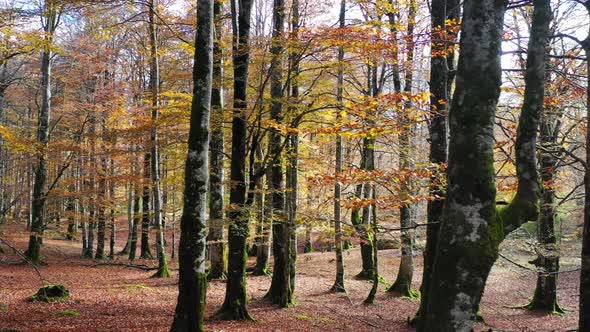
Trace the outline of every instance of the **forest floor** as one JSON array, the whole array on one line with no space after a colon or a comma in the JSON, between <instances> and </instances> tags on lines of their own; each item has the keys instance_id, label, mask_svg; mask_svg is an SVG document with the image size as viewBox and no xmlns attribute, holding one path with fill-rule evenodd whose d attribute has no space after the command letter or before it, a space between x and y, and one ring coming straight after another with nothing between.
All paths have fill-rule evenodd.
<instances>
[{"instance_id":1,"label":"forest floor","mask_svg":"<svg viewBox=\"0 0 590 332\"><path fill-rule=\"evenodd\" d=\"M99 266L97 261L80 259L81 244L48 235L42 250L47 266L38 267L41 275L47 282L64 284L70 291L71 299L62 303L27 302L27 298L35 293L43 283L36 271L5 245L1 245L6 253L0 255L0 331L168 331L172 321L177 295L177 263L171 262L173 277L169 279L150 278L153 272L121 266ZM297 260L296 305L287 309L279 309L262 299L270 284L270 277L248 277L249 309L256 321L238 322L214 320L213 315L222 303L225 290L224 281L212 281L208 287L206 329L214 331L414 331L406 322L415 314L419 300L395 297L385 292L386 284L381 284L374 306L362 304L372 285L367 281L354 280L354 274L359 273L360 257L358 248L345 252L347 295L327 292L333 283L335 273L334 254L330 252L319 252L299 255ZM522 268L502 258L495 265L488 280L480 310L486 323L478 323L475 331L568 331L576 328L578 312L579 257L579 241L571 238L562 241L562 270L574 270L560 274L558 292L560 303L567 311L565 315L542 314L508 307L526 304L530 299L535 286L536 277L534 272ZM527 261L533 258L525 240L509 240L503 244L502 254L519 264L530 266ZM393 282L399 263L399 249L379 251L379 270L387 283ZM28 236L21 226L12 224L0 227L0 236L21 250L26 248ZM422 256L418 253L415 257L414 287L419 288L422 269ZM121 232L117 246L119 251L124 244L125 233ZM136 260L134 264L155 264L155 262ZM120 256L115 262L127 263Z\"/></svg>"}]
</instances>

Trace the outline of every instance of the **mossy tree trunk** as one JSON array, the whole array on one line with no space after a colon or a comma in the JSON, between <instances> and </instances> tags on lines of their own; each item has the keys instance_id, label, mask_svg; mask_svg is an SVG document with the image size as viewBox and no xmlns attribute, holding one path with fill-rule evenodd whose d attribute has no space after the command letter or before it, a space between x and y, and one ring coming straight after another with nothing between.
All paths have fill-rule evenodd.
<instances>
[{"instance_id":1,"label":"mossy tree trunk","mask_svg":"<svg viewBox=\"0 0 590 332\"><path fill-rule=\"evenodd\" d=\"M412 224L412 218L411 214L412 204L410 201L412 186L411 180L409 177L406 183L402 183L400 196L402 200L402 205L399 210L401 231L401 260L396 279L388 291L396 293L402 296L415 297L415 293L411 288L414 270L413 261L414 230L411 228ZM410 171L413 166L412 160L410 139L413 134L412 125L410 118L410 114L412 106L411 100L404 103L404 108L400 115L399 154L399 170ZM413 36L415 24L417 5L415 0L411 0L409 4L408 13L408 19L406 41L407 54L406 61L408 64L405 74L404 83L404 93L410 96L412 92L413 78L414 36Z\"/></svg>"},{"instance_id":2,"label":"mossy tree trunk","mask_svg":"<svg viewBox=\"0 0 590 332\"><path fill-rule=\"evenodd\" d=\"M498 253L498 247L506 235L528 220L537 220L541 188L537 174L535 153L537 131L543 107L545 68L545 45L551 13L548 0L534 0L535 6L527 59L524 102L518 126L516 144L516 164L518 183L517 192L512 201L503 209L496 210L496 196L493 149L494 145L494 125L495 111L500 93L501 77L501 64L500 57L504 15L508 1L483 0L465 2L460 46L461 50L457 75L457 84L450 112L451 136L449 147L448 185L443 222L440 231L437 255L434 262L426 312L422 313L423 324L419 326L418 331L472 331L476 315L487 278Z\"/></svg>"},{"instance_id":3,"label":"mossy tree trunk","mask_svg":"<svg viewBox=\"0 0 590 332\"><path fill-rule=\"evenodd\" d=\"M453 9L459 6L457 0L433 0L431 4L431 29L432 33L431 48L430 92L431 111L429 127L429 136L430 142L429 161L433 164L439 166L447 163L447 149L448 145L447 138L448 129L447 120L447 106L449 102L449 87L453 83L449 79L449 69L453 66L454 53L449 50L451 40L445 40L450 36L445 33L447 29L446 20L456 18L450 13L458 11ZM421 302L416 317L420 319L420 313L425 311L428 303L428 290L438 242L438 234L443 217L444 197L445 193L438 178L441 174L435 174L430 180L429 193L430 199L427 204L427 214L426 247L424 251L424 264L421 288Z\"/></svg>"},{"instance_id":4,"label":"mossy tree trunk","mask_svg":"<svg viewBox=\"0 0 590 332\"><path fill-rule=\"evenodd\" d=\"M184 191L183 214L181 220L181 236L179 250L179 295L171 331L204 331L203 323L205 312L207 280L206 267L206 233L207 211L207 192L209 188L209 138L210 115L213 69L214 9L214 0L199 0L197 4L197 29L195 39L195 49L193 73L193 80L194 84L191 111L188 148L185 170L185 186Z\"/></svg>"},{"instance_id":5,"label":"mossy tree trunk","mask_svg":"<svg viewBox=\"0 0 590 332\"><path fill-rule=\"evenodd\" d=\"M273 256L274 260L272 280L267 296L273 303L286 307L292 303L292 296L289 284L290 267L289 263L290 241L288 219L285 207L285 190L283 180L285 175L283 163L283 150L284 138L278 129L272 128L269 134L269 152L273 158L271 169L271 191L273 207L272 214ZM283 56L285 9L284 0L273 0L273 28L271 50L272 57L269 70L271 97L271 105L270 114L271 120L278 124L283 124L284 120L283 107L284 102L283 75Z\"/></svg>"},{"instance_id":6,"label":"mossy tree trunk","mask_svg":"<svg viewBox=\"0 0 590 332\"><path fill-rule=\"evenodd\" d=\"M230 198L228 248L228 276L226 286L225 301L216 316L225 319L251 319L247 307L247 300L245 271L247 256L246 246L249 230L249 218L246 203L246 190L245 169L247 138L247 120L246 116L247 104L247 92L248 70L250 53L249 48L249 40L252 4L252 0L239 0L231 3L233 44L232 55L234 67L234 107L232 123L232 150L231 155L230 178L232 185L230 192Z\"/></svg>"},{"instance_id":7,"label":"mossy tree trunk","mask_svg":"<svg viewBox=\"0 0 590 332\"><path fill-rule=\"evenodd\" d=\"M227 265L227 254L226 245L224 241L224 176L224 145L223 116L224 112L223 97L223 84L222 80L223 72L223 54L220 44L222 36L222 23L221 19L223 3L219 0L214 0L214 15L215 37L213 49L213 82L211 102L211 128L210 153L211 157L210 164L210 174L209 229L208 240L210 243L210 254L211 264L208 279L222 279L226 277Z\"/></svg>"},{"instance_id":8,"label":"mossy tree trunk","mask_svg":"<svg viewBox=\"0 0 590 332\"><path fill-rule=\"evenodd\" d=\"M37 158L32 196L32 216L31 231L27 250L25 253L26 257L36 264L41 262L41 256L40 252L43 236L45 224L44 217L46 198L45 188L47 180L47 158L50 129L49 126L51 115L51 74L52 64L51 64L53 36L59 21L61 5L56 1L46 0L42 16L42 21L44 33L44 44L41 56L41 102L38 119L37 130L37 140L40 149Z\"/></svg>"}]
</instances>

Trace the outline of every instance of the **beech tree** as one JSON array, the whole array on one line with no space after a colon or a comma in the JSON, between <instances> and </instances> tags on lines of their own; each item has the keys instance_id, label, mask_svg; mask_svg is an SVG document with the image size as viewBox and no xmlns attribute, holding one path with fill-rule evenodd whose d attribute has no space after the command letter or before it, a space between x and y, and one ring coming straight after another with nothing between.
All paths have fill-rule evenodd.
<instances>
[{"instance_id":1,"label":"beech tree","mask_svg":"<svg viewBox=\"0 0 590 332\"><path fill-rule=\"evenodd\" d=\"M204 331L203 324L205 309L207 282L205 250L206 250L206 226L207 198L209 175L209 166L210 114L212 90L213 70L214 8L213 0L199 0L197 6L197 29L195 37L195 46L193 76L193 96L191 110L188 149L185 170L185 184L183 214L181 220L181 236L179 248L179 295L171 331Z\"/></svg>"},{"instance_id":2,"label":"beech tree","mask_svg":"<svg viewBox=\"0 0 590 332\"><path fill-rule=\"evenodd\" d=\"M288 306L293 300L290 286L290 234L285 206L284 169L282 162L283 139L278 129L271 129L269 139L269 152L273 157L271 168L272 218L273 250L274 263L271 286L267 296L272 302L284 307ZM283 0L274 0L273 11L273 28L271 52L272 58L269 72L271 83L271 119L279 125L283 123L284 116L283 111L283 102L284 92L282 79L283 71L282 64L284 51L283 44L285 5Z\"/></svg>"},{"instance_id":3,"label":"beech tree","mask_svg":"<svg viewBox=\"0 0 590 332\"><path fill-rule=\"evenodd\" d=\"M343 248L342 234L341 209L341 198L342 190L340 181L335 181L334 188L334 221L335 243L336 265L336 275L334 284L331 289L333 292L345 292L344 273L344 265L342 252ZM338 62L337 85L337 93L336 97L339 109L338 119L340 119L340 112L342 112L343 104L344 65L344 47L338 46ZM335 175L342 173L342 154L343 150L342 143L342 135L336 135L335 144ZM339 29L345 28L346 0L341 0L339 16Z\"/></svg>"},{"instance_id":4,"label":"beech tree","mask_svg":"<svg viewBox=\"0 0 590 332\"><path fill-rule=\"evenodd\" d=\"M210 191L209 209L210 213L208 242L210 240L211 264L211 268L209 272L209 279L221 279L225 278L227 269L227 248L224 242L224 215L225 211L224 200L224 178L225 174L224 165L224 133L223 128L224 112L223 97L224 99L223 86L223 51L221 46L222 30L222 22L221 18L223 6L223 2L216 0L214 3L214 20L215 28L213 82L211 105L211 129L210 152L211 156Z\"/></svg>"},{"instance_id":5,"label":"beech tree","mask_svg":"<svg viewBox=\"0 0 590 332\"><path fill-rule=\"evenodd\" d=\"M249 58L249 40L252 0L240 0L236 2L232 1L232 53L234 77L232 132L232 144L230 174L230 178L232 185L230 191L230 205L228 218L230 223L228 237L228 274L225 298L222 308L218 312L218 317L226 319L251 319L247 307L246 283L245 272L247 256L247 243L249 222L246 198L246 186L245 171L247 136L247 89Z\"/></svg>"},{"instance_id":6,"label":"beech tree","mask_svg":"<svg viewBox=\"0 0 590 332\"><path fill-rule=\"evenodd\" d=\"M42 243L45 224L44 217L45 205L47 197L47 151L49 140L49 123L51 115L51 90L52 48L55 32L59 23L64 6L59 1L47 0L42 4L41 13L44 35L44 45L41 54L41 104L39 112L37 131L37 140L41 147L37 157L37 166L35 172L35 177L32 195L32 213L31 234L27 251L25 255L35 263L40 263L41 259L40 248Z\"/></svg>"},{"instance_id":7,"label":"beech tree","mask_svg":"<svg viewBox=\"0 0 590 332\"><path fill-rule=\"evenodd\" d=\"M539 201L541 190L536 167L536 136L543 107L545 68L545 47L551 13L549 0L534 0L533 22L528 52L524 102L519 120L516 144L516 163L518 182L518 189L512 201L501 209L496 209L496 196L493 149L494 116L499 96L501 79L500 50L506 1L485 1L468 1L464 3L457 82L450 112L450 132L447 193L445 203L445 210L438 240L438 251L436 255L429 287L426 311L422 314L418 331L471 331L489 272L498 255L498 247L507 234L529 220L536 220L539 212Z\"/></svg>"}]
</instances>

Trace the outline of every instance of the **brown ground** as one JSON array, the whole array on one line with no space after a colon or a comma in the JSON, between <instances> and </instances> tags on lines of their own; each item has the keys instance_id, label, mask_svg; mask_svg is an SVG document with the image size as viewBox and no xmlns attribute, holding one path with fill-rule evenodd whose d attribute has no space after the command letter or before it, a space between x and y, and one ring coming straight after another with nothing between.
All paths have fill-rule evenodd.
<instances>
[{"instance_id":1,"label":"brown ground","mask_svg":"<svg viewBox=\"0 0 590 332\"><path fill-rule=\"evenodd\" d=\"M35 271L4 245L5 254L0 254L0 331L167 331L171 323L177 294L177 271L173 271L174 277L170 279L155 279L150 277L153 272L118 266L95 266L96 262L80 258L80 243L48 238L43 250L48 265L40 268L43 277L50 282L63 284L71 291L71 299L64 303L29 303L25 299L36 292L42 283ZM359 271L360 261L359 251L355 249L345 252L345 258L348 295L328 293L335 274L333 253L299 254L296 291L297 305L287 309L279 309L261 300L270 283L270 277L248 277L250 312L255 318L255 322L238 322L216 321L211 317L222 302L225 289L223 281L212 282L209 287L206 330L216 331L412 331L405 321L415 313L419 303L416 299L397 298L384 292L386 285L381 285L375 304L369 306L361 304L371 287L369 282L353 280L352 275ZM506 307L527 303L535 286L535 274L500 259L491 273L481 307L486 323L477 325L476 331L498 330L507 331L564 331L576 328L579 271L560 274L559 293L560 303L569 311L563 316L540 314ZM399 250L380 251L380 271L387 282L392 282L399 263ZM26 247L27 234L21 231L18 225L3 226L0 235L22 250ZM504 244L504 253L522 263L528 260L515 241ZM414 287L419 287L422 265L421 255L417 255ZM564 258L564 270L575 269L576 262ZM80 313L79 317L64 316L65 309ZM121 234L118 246L123 246L125 236ZM570 245L573 256L578 246ZM136 261L138 264L151 262Z\"/></svg>"}]
</instances>

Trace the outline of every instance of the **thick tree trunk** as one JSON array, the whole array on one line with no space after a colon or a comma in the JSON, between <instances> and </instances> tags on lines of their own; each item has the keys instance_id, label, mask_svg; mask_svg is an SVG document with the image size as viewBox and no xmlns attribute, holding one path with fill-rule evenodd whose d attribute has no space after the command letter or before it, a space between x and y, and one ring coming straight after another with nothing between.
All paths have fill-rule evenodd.
<instances>
[{"instance_id":1,"label":"thick tree trunk","mask_svg":"<svg viewBox=\"0 0 590 332\"><path fill-rule=\"evenodd\" d=\"M458 6L455 0L433 0L431 5L432 9L431 20L431 69L430 73L431 111L429 127L429 136L430 142L429 161L438 167L447 162L447 135L448 131L447 118L447 107L449 100L447 84L450 86L447 62L448 57L452 63L454 54L447 54L451 42L446 40L446 21L452 6ZM444 197L445 193L438 178L439 174L435 174L430 180L429 195L431 199L427 202L427 214L426 247L424 251L424 265L422 278L420 307L415 317L419 320L421 312L425 312L428 301L428 291L433 264L435 259L438 240L438 234L443 217Z\"/></svg>"},{"instance_id":2,"label":"thick tree trunk","mask_svg":"<svg viewBox=\"0 0 590 332\"><path fill-rule=\"evenodd\" d=\"M211 157L210 164L210 195L209 208L210 212L208 241L210 242L211 265L208 277L211 279L222 279L226 277L227 265L227 252L223 234L224 230L224 149L223 115L224 113L223 100L223 54L220 44L222 36L222 23L221 19L223 3L219 0L214 0L214 11L215 39L213 49L213 82L211 104L211 129L210 152Z\"/></svg>"},{"instance_id":3,"label":"thick tree trunk","mask_svg":"<svg viewBox=\"0 0 590 332\"><path fill-rule=\"evenodd\" d=\"M207 281L206 266L206 249L207 195L209 176L209 132L213 63L214 15L213 0L199 0L197 10L197 30L195 40L195 52L193 72L193 80L194 84L190 124L188 150L185 171L185 183L183 213L181 221L181 235L179 251L179 295L171 331L204 331L203 324L205 309Z\"/></svg>"},{"instance_id":4,"label":"thick tree trunk","mask_svg":"<svg viewBox=\"0 0 590 332\"><path fill-rule=\"evenodd\" d=\"M249 232L248 227L249 222L246 201L246 192L245 169L247 137L246 117L247 103L247 88L249 57L249 40L252 0L238 0L236 9L236 2L232 2L233 59L234 67L234 111L232 123L232 145L230 178L232 185L230 192L230 205L229 218L230 222L228 240L228 279L226 285L226 291L224 303L218 313L218 317L226 319L251 319L247 309L247 300L245 271L247 255L246 244Z\"/></svg>"},{"instance_id":5,"label":"thick tree trunk","mask_svg":"<svg viewBox=\"0 0 590 332\"><path fill-rule=\"evenodd\" d=\"M40 263L41 259L40 249L42 242L45 224L44 215L46 196L45 188L47 180L47 152L49 140L49 125L51 114L51 60L52 54L51 47L59 16L56 6L51 0L45 3L46 9L43 14L43 26L45 34L44 39L45 43L41 57L41 90L42 100L39 112L37 131L37 140L39 144L40 150L37 157L37 166L35 174L32 196L32 213L31 234L29 240L28 248L25 254L34 264Z\"/></svg>"},{"instance_id":6,"label":"thick tree trunk","mask_svg":"<svg viewBox=\"0 0 590 332\"><path fill-rule=\"evenodd\" d=\"M518 188L515 197L504 209L496 210L495 201L496 197L493 150L494 142L493 135L495 111L500 92L501 76L500 56L504 14L507 6L507 1L465 1L456 89L450 113L451 137L449 146L448 187L444 217L440 232L437 256L434 263L431 282L428 292L429 301L418 331L469 331L473 329L475 317L489 272L498 255L498 247L506 235L528 220L535 220L538 216L540 188L536 167L535 148L539 119L543 106L545 69L544 50L551 13L548 0L536 0L527 59L526 84L523 108L519 121L516 144L516 161Z\"/></svg>"},{"instance_id":7,"label":"thick tree trunk","mask_svg":"<svg viewBox=\"0 0 590 332\"><path fill-rule=\"evenodd\" d=\"M283 180L284 176L284 168L282 164L283 137L278 129L272 128L269 135L269 152L275 161L271 165L271 188L273 207L272 215L273 253L274 262L271 286L267 296L273 303L278 304L282 307L286 307L293 302L289 284L290 268L290 240L288 218L285 208L285 196ZM283 77L282 73L283 69L282 63L283 59L283 38L285 6L283 0L274 0L273 11L273 27L271 52L272 58L269 73L271 85L271 107L270 114L271 120L279 124L283 124Z\"/></svg>"}]
</instances>

